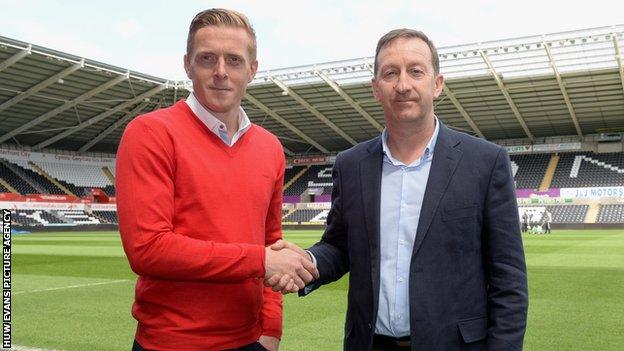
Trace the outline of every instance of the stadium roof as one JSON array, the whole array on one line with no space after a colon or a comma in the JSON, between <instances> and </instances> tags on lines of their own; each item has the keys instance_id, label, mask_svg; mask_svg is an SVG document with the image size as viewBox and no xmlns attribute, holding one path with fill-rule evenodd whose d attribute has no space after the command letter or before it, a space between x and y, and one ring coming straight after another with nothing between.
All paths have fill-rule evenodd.
<instances>
[{"instance_id":1,"label":"stadium roof","mask_svg":"<svg viewBox=\"0 0 624 351\"><path fill-rule=\"evenodd\" d=\"M447 125L490 140L525 139L529 143L543 137L573 135L581 139L584 135L605 132L624 132L624 25L439 48L441 71L446 77L446 90L436 102L436 113ZM0 143L15 144L34 149L50 148L83 152L114 153L125 124L138 114L171 104L188 94L190 82L166 80L0 36ZM278 135L288 154L304 154L335 153L379 134L383 127L382 107L374 101L370 87L373 57L259 72L248 88L243 105L251 120Z\"/></svg>"}]
</instances>

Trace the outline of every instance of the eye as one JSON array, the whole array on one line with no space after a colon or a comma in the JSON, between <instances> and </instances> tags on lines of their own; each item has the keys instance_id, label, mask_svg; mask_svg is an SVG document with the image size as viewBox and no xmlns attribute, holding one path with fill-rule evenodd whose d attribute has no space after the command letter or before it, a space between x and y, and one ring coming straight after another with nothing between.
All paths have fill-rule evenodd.
<instances>
[{"instance_id":1,"label":"eye","mask_svg":"<svg viewBox=\"0 0 624 351\"><path fill-rule=\"evenodd\" d=\"M204 54L200 56L200 60L204 63L212 63L216 62L216 56L212 54Z\"/></svg>"},{"instance_id":2,"label":"eye","mask_svg":"<svg viewBox=\"0 0 624 351\"><path fill-rule=\"evenodd\" d=\"M231 56L226 58L228 64L232 66L236 66L242 63L242 59L239 57L235 56Z\"/></svg>"},{"instance_id":3,"label":"eye","mask_svg":"<svg viewBox=\"0 0 624 351\"><path fill-rule=\"evenodd\" d=\"M387 71L383 72L383 77L386 78L391 78L395 76L396 76L396 71L392 70Z\"/></svg>"}]
</instances>

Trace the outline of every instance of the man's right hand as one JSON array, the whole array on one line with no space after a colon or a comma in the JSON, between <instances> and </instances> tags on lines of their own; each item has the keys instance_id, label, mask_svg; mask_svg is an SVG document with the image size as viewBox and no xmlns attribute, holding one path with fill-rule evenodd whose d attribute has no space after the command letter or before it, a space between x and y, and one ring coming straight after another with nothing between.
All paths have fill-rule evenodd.
<instances>
[{"instance_id":1,"label":"man's right hand","mask_svg":"<svg viewBox=\"0 0 624 351\"><path fill-rule=\"evenodd\" d=\"M265 276L265 284L272 286L274 291L295 292L304 288L306 284L319 277L318 271L307 253L291 243L280 241L270 247L265 248L265 265L266 269Z\"/></svg>"}]
</instances>

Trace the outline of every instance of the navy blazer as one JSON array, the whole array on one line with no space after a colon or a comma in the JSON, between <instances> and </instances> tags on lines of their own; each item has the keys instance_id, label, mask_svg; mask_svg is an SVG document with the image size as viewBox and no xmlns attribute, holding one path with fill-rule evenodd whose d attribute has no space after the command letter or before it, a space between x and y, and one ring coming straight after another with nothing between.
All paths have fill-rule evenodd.
<instances>
[{"instance_id":1,"label":"navy blazer","mask_svg":"<svg viewBox=\"0 0 624 351\"><path fill-rule=\"evenodd\" d=\"M409 285L411 341L413 350L521 350L526 326L528 299L526 269L514 186L508 154L504 148L483 140L450 129L441 123L425 193L411 260ZM349 271L348 305L345 330L344 351L371 351L378 307L380 272L380 198L383 155L381 136L347 149L337 156L332 173L333 180L332 205L321 241L309 249L316 257L320 278L311 284L306 293L340 278Z\"/></svg>"}]
</instances>

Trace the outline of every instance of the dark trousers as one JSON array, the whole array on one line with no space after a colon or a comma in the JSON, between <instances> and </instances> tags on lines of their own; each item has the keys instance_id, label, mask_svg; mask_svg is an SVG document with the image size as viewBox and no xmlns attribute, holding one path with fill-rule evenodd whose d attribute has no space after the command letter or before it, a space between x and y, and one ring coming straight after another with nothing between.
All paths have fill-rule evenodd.
<instances>
[{"instance_id":1,"label":"dark trousers","mask_svg":"<svg viewBox=\"0 0 624 351\"><path fill-rule=\"evenodd\" d=\"M411 351L411 346L410 337L395 338L387 336L375 334L373 340L373 347L372 351Z\"/></svg>"},{"instance_id":2,"label":"dark trousers","mask_svg":"<svg viewBox=\"0 0 624 351\"><path fill-rule=\"evenodd\" d=\"M262 346L259 342L256 342L251 344L243 346L240 347L235 349L223 350L224 351L267 351L267 349ZM135 340L134 341L132 351L153 351L144 348Z\"/></svg>"}]
</instances>

